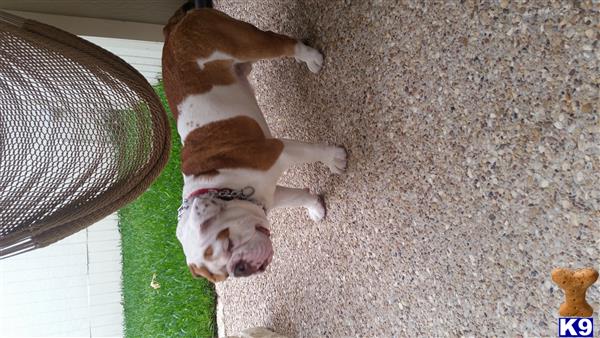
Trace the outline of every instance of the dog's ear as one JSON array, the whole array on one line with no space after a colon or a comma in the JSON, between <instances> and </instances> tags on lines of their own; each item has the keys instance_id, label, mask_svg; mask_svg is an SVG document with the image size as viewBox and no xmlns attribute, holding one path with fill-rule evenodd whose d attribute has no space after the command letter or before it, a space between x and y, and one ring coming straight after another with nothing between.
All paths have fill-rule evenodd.
<instances>
[{"instance_id":1,"label":"dog's ear","mask_svg":"<svg viewBox=\"0 0 600 338\"><path fill-rule=\"evenodd\" d=\"M203 277L213 283L224 281L228 276L227 275L215 274L211 273L207 268L203 266L199 267L192 263L189 266L190 271L194 277L199 278Z\"/></svg>"}]
</instances>

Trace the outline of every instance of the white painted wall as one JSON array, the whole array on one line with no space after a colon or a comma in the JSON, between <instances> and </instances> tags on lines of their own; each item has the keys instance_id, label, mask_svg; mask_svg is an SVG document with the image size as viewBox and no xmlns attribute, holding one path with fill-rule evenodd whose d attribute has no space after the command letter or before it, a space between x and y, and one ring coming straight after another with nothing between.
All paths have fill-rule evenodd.
<instances>
[{"instance_id":1,"label":"white painted wall","mask_svg":"<svg viewBox=\"0 0 600 338\"><path fill-rule=\"evenodd\" d=\"M5 337L47 336L80 337L123 336L123 311L121 303L121 255L117 216L114 214L88 228L49 246L0 261L0 336Z\"/></svg>"}]
</instances>

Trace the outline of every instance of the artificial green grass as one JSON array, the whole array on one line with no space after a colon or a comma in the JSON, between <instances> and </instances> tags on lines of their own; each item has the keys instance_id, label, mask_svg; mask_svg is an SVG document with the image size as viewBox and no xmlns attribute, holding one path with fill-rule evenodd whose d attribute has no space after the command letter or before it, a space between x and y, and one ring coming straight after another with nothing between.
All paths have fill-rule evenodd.
<instances>
[{"instance_id":1,"label":"artificial green grass","mask_svg":"<svg viewBox=\"0 0 600 338\"><path fill-rule=\"evenodd\" d=\"M180 245L175 235L177 220L177 209L181 204L182 178L180 167L180 151L181 145L172 116L168 108L163 87L160 85L155 88L169 116L172 134L172 147L170 159L163 172L147 191L134 202L119 210L119 225L121 234L123 263L122 273L125 332L126 337L171 337L175 336L206 337L216 336L216 297L214 286L205 280L197 280L191 277ZM150 285L154 273L157 281L161 287L155 290Z\"/></svg>"}]
</instances>

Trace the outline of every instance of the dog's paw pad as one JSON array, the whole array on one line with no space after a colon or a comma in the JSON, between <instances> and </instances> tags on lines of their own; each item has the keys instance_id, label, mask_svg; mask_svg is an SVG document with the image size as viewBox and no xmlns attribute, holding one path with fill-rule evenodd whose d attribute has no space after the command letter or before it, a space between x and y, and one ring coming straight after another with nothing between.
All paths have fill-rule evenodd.
<instances>
[{"instance_id":1,"label":"dog's paw pad","mask_svg":"<svg viewBox=\"0 0 600 338\"><path fill-rule=\"evenodd\" d=\"M318 222L323 220L326 216L326 210L324 200L322 196L318 196L317 199L316 203L309 208L308 209L309 216L313 221Z\"/></svg>"}]
</instances>

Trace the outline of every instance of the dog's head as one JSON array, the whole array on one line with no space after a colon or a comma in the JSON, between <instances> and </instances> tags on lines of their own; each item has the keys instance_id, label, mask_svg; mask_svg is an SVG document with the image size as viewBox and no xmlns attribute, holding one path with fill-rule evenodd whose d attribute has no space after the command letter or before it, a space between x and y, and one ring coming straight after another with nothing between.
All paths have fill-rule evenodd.
<instances>
[{"instance_id":1,"label":"dog's head","mask_svg":"<svg viewBox=\"0 0 600 338\"><path fill-rule=\"evenodd\" d=\"M268 222L265 213L261 207L251 202L239 200L225 201L216 198L199 196L190 201L188 206L181 211L176 234L182 245L186 260L192 274L197 277L204 277L213 282L224 281L230 274L236 277L247 276L264 271L272 259L273 249L270 237Z\"/></svg>"}]
</instances>

